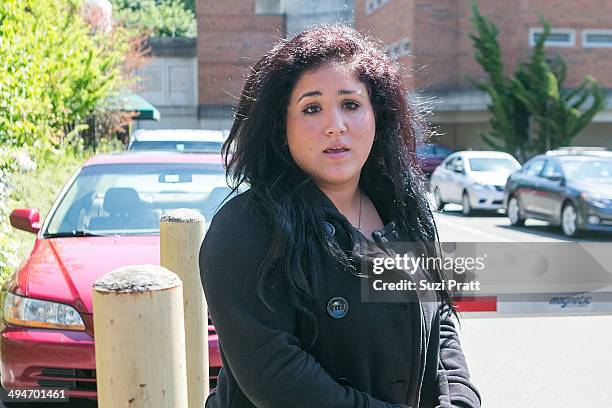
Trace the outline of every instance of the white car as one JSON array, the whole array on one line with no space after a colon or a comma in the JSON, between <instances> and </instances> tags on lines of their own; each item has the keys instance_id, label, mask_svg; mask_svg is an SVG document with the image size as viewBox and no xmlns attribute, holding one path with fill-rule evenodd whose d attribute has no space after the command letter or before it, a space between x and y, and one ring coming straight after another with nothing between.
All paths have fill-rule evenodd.
<instances>
[{"instance_id":1,"label":"white car","mask_svg":"<svg viewBox=\"0 0 612 408\"><path fill-rule=\"evenodd\" d=\"M462 205L464 215L469 215L475 210L497 210L503 207L504 189L508 176L522 167L514 157L507 153L494 151L459 151L448 156L434 171L431 178L430 187L434 197L435 206L437 210L442 210L447 203L456 203Z\"/></svg>"},{"instance_id":2,"label":"white car","mask_svg":"<svg viewBox=\"0 0 612 408\"><path fill-rule=\"evenodd\" d=\"M223 144L227 136L228 131L218 130L194 129L159 129L151 130L139 129L134 132L131 137L128 146L128 150L167 150L194 151L208 153L220 153Z\"/></svg>"}]
</instances>

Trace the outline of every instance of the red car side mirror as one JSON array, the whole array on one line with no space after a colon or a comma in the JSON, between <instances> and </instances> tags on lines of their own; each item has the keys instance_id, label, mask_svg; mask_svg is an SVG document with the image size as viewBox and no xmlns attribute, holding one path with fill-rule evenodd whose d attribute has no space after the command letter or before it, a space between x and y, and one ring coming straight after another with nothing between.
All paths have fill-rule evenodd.
<instances>
[{"instance_id":1,"label":"red car side mirror","mask_svg":"<svg viewBox=\"0 0 612 408\"><path fill-rule=\"evenodd\" d=\"M10 215L10 222L13 227L17 229L37 234L41 228L39 211L36 209L19 208L12 211Z\"/></svg>"}]
</instances>

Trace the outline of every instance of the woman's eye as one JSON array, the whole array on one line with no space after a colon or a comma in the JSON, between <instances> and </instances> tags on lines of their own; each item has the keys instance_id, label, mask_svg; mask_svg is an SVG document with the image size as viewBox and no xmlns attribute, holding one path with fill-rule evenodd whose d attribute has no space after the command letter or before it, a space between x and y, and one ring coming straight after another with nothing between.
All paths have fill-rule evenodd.
<instances>
[{"instance_id":1,"label":"woman's eye","mask_svg":"<svg viewBox=\"0 0 612 408\"><path fill-rule=\"evenodd\" d=\"M302 111L307 115L311 115L321 110L321 108L317 105L309 105Z\"/></svg>"},{"instance_id":2,"label":"woman's eye","mask_svg":"<svg viewBox=\"0 0 612 408\"><path fill-rule=\"evenodd\" d=\"M345 108L349 109L350 110L355 110L359 108L359 104L355 102L351 101L348 101L343 104Z\"/></svg>"}]
</instances>

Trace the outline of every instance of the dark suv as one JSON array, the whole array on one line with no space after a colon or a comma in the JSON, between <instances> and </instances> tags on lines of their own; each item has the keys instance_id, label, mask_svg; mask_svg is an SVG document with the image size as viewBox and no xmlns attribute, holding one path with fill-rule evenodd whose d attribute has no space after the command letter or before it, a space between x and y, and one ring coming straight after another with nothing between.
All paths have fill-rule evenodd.
<instances>
[{"instance_id":1,"label":"dark suv","mask_svg":"<svg viewBox=\"0 0 612 408\"><path fill-rule=\"evenodd\" d=\"M527 218L541 219L560 226L564 234L569 237L574 237L583 230L612 231L612 152L603 150L589 150L575 151L569 149L551 151L544 155L536 156L523 165L522 169L512 174L508 179L505 187L504 204L512 225L517 226L523 225Z\"/></svg>"}]
</instances>

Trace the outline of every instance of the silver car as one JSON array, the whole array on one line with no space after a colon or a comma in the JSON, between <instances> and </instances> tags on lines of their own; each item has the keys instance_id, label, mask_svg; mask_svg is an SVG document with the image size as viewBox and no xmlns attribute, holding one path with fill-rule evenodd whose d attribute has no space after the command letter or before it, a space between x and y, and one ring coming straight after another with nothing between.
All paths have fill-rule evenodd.
<instances>
[{"instance_id":1,"label":"silver car","mask_svg":"<svg viewBox=\"0 0 612 408\"><path fill-rule=\"evenodd\" d=\"M434 197L435 208L441 211L447 203L455 203L463 205L462 213L469 216L474 210L497 210L503 207L504 189L508 176L521 167L518 161L508 153L493 151L460 151L449 155L436 169L432 174L430 186Z\"/></svg>"},{"instance_id":2,"label":"silver car","mask_svg":"<svg viewBox=\"0 0 612 408\"><path fill-rule=\"evenodd\" d=\"M211 153L220 153L228 132L223 130L193 129L139 129L134 132L130 139L128 146L128 150L172 150Z\"/></svg>"}]
</instances>

